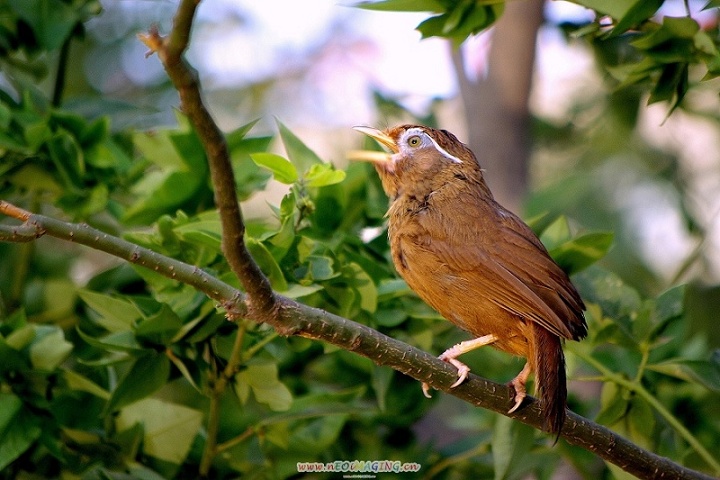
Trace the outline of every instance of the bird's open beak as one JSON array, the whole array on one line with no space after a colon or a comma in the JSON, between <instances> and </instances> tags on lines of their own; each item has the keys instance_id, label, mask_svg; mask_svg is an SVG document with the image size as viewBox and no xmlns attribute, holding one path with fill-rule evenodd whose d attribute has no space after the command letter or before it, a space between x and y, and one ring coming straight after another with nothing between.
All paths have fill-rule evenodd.
<instances>
[{"instance_id":1,"label":"bird's open beak","mask_svg":"<svg viewBox=\"0 0 720 480\"><path fill-rule=\"evenodd\" d=\"M386 147L394 153L398 153L399 149L396 143L392 138L382 131L371 127L361 126L354 126L353 129L367 135Z\"/></svg>"},{"instance_id":2,"label":"bird's open beak","mask_svg":"<svg viewBox=\"0 0 720 480\"><path fill-rule=\"evenodd\" d=\"M353 129L367 135L375 140L382 145L386 147L393 153L399 153L399 148L392 138L382 131L371 127L361 126L355 126ZM375 163L382 163L389 162L391 158L391 155L387 153L375 151L361 150L363 151L352 151L348 153L348 158L351 160L362 161L367 161Z\"/></svg>"}]
</instances>

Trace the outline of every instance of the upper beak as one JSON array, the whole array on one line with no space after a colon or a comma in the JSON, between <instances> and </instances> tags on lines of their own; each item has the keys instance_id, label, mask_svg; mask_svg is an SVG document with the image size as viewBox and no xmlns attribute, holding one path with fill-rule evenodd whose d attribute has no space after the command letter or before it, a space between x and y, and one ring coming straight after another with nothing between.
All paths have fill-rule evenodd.
<instances>
[{"instance_id":1,"label":"upper beak","mask_svg":"<svg viewBox=\"0 0 720 480\"><path fill-rule=\"evenodd\" d=\"M375 128L363 126L354 126L353 129L367 135L375 140L389 149L394 153L398 153L399 149L395 141L388 135L384 132Z\"/></svg>"},{"instance_id":2,"label":"upper beak","mask_svg":"<svg viewBox=\"0 0 720 480\"><path fill-rule=\"evenodd\" d=\"M392 138L382 131L371 127L361 126L355 126L353 129L367 135L389 149L392 153L399 153L399 148ZM390 161L391 157L388 153L376 151L361 150L363 151L352 151L348 153L349 160L368 161L375 163L385 163L387 168L388 164L386 162Z\"/></svg>"}]
</instances>

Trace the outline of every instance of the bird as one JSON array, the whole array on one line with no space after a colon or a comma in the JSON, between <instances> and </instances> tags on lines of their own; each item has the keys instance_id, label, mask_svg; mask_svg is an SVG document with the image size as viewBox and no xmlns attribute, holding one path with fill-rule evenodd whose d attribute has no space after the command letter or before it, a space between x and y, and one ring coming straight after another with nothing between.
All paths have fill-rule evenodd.
<instances>
[{"instance_id":1,"label":"bird","mask_svg":"<svg viewBox=\"0 0 720 480\"><path fill-rule=\"evenodd\" d=\"M451 389L466 381L470 368L458 359L460 355L486 345L527 359L523 369L509 382L514 403L508 414L518 410L527 396L526 383L534 371L535 391L539 399L545 430L559 437L566 415L567 389L563 340L580 340L587 335L584 302L564 270L555 262L534 232L519 217L496 202L484 178L484 172L472 151L449 131L418 125L405 124L383 130L365 126L353 127L387 148L389 152L357 152L349 155L351 159L369 161L374 165L390 203L387 215L388 236L393 263L398 273L418 296L449 321L474 337L446 350L439 358L457 368L457 378ZM429 397L429 385L423 384L423 393Z\"/></svg>"}]
</instances>

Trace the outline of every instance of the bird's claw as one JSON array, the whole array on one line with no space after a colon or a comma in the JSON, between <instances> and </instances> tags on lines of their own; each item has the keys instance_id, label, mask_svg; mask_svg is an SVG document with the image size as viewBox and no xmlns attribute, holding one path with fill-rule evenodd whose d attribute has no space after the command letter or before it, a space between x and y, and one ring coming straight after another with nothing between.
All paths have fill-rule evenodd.
<instances>
[{"instance_id":1,"label":"bird's claw","mask_svg":"<svg viewBox=\"0 0 720 480\"><path fill-rule=\"evenodd\" d=\"M469 367L455 358L443 354L438 357L441 361L442 360L451 364L457 368L457 374L458 378L449 388L454 388L458 386L464 382L467 378L470 371ZM422 383L422 389L423 393L426 398L432 398L430 391L431 386L427 383Z\"/></svg>"},{"instance_id":2,"label":"bird's claw","mask_svg":"<svg viewBox=\"0 0 720 480\"><path fill-rule=\"evenodd\" d=\"M458 378L455 383L452 384L450 388L454 388L458 386L464 382L467 378L470 371L469 367L456 360L455 362L449 362L456 366L458 370L457 375L458 373ZM454 363L457 362L458 366Z\"/></svg>"},{"instance_id":3,"label":"bird's claw","mask_svg":"<svg viewBox=\"0 0 720 480\"><path fill-rule=\"evenodd\" d=\"M525 386L526 376L524 373L527 369L527 365L520 374L510 382L509 386L515 391L513 397L515 401L514 406L507 413L512 413L519 409L527 395Z\"/></svg>"},{"instance_id":4,"label":"bird's claw","mask_svg":"<svg viewBox=\"0 0 720 480\"><path fill-rule=\"evenodd\" d=\"M524 400L526 395L524 394L521 395L516 392L515 399L515 403L513 407L508 411L508 413L512 413L516 411L522 404Z\"/></svg>"}]
</instances>

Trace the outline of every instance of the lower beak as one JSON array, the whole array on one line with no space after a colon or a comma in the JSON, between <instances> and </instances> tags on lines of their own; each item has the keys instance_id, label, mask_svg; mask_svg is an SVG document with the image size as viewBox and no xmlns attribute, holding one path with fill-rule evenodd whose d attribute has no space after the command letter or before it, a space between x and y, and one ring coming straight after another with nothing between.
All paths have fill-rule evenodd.
<instances>
[{"instance_id":1,"label":"lower beak","mask_svg":"<svg viewBox=\"0 0 720 480\"><path fill-rule=\"evenodd\" d=\"M352 128L367 135L375 140L382 145L386 147L393 153L398 153L399 149L394 140L383 131L371 127L357 126ZM391 158L390 154L383 152L362 150L364 151L355 151L349 152L348 157L351 160L373 162L371 163L380 164L390 162Z\"/></svg>"}]
</instances>

